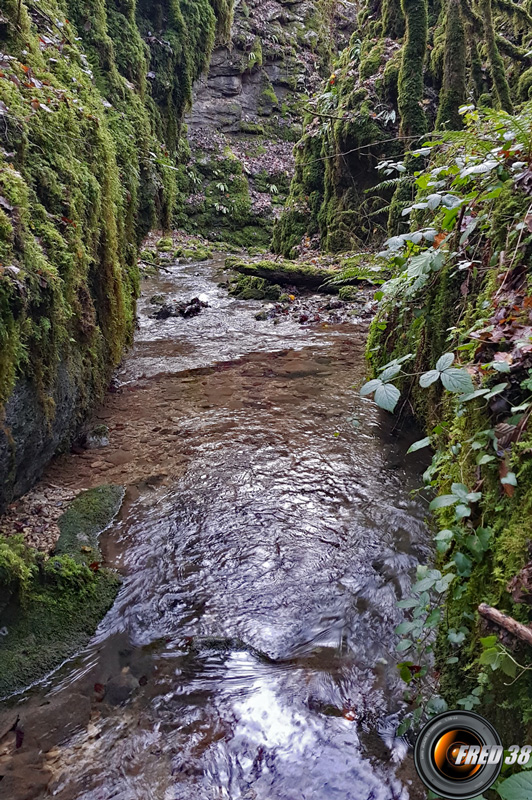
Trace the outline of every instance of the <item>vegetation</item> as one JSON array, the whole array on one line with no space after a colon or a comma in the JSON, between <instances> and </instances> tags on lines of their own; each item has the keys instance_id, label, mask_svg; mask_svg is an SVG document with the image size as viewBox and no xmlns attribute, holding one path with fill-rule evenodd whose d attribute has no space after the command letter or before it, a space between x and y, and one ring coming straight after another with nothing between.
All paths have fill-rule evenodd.
<instances>
[{"instance_id":1,"label":"vegetation","mask_svg":"<svg viewBox=\"0 0 532 800\"><path fill-rule=\"evenodd\" d=\"M399 627L399 651L409 659L399 665L415 706L404 725L416 724L426 711L442 709L439 701L426 708L427 698L437 690L451 707L480 708L515 738L523 737L532 719L529 649L518 641L502 642L488 631L477 611L482 601L527 625L531 619L527 587L531 494L530 434L526 430L532 407L530 309L532 305L529 268L532 251L532 107L529 103L517 114L470 107L462 109L466 130L441 134L441 139L407 155L421 166L414 174L415 202L403 212L411 221L409 232L390 238L380 256L393 266L396 275L378 293L380 308L367 350L377 376L362 389L387 410L403 412L408 397L427 427L428 436L411 449L432 446L436 452L424 479L437 493L430 506L440 526L436 538L438 569L420 568L412 599L402 601L413 617ZM440 672L439 685L435 685L427 656L435 650ZM436 643L431 632L439 630Z\"/></svg>"},{"instance_id":2,"label":"vegetation","mask_svg":"<svg viewBox=\"0 0 532 800\"><path fill-rule=\"evenodd\" d=\"M216 35L227 37L231 9L226 0L194 2L128 3L47 0L38 4L7 0L0 27L0 334L0 404L6 404L20 374L31 380L50 421L54 419L59 365L68 369L68 392L77 399L70 423L73 428L104 391L111 371L121 358L124 346L131 339L138 286L137 245L151 227L171 227L179 193L183 144L180 134L181 119L191 96L192 83L207 66Z\"/></svg>"},{"instance_id":3,"label":"vegetation","mask_svg":"<svg viewBox=\"0 0 532 800\"><path fill-rule=\"evenodd\" d=\"M405 160L402 172L382 182L377 166L380 160L398 158L430 130L460 129L462 123L458 110L466 101L511 112L516 102L527 99L531 84L530 9L526 2L446 0L442 3L431 0L392 0L376 5L365 1L349 46L342 51L329 78L308 107L304 134L297 146L296 170L288 203L274 234L274 250L288 257L293 256L303 237L308 235L321 249L334 252L363 247L382 239L388 230L399 233L407 230L400 211L412 201L416 189L410 172L418 167Z\"/></svg>"},{"instance_id":4,"label":"vegetation","mask_svg":"<svg viewBox=\"0 0 532 800\"><path fill-rule=\"evenodd\" d=\"M120 583L117 575L101 567L101 555L98 544L98 535L112 522L121 505L125 489L118 486L102 486L81 494L73 501L59 520L61 534L54 555L49 558L26 547L21 537L0 538L0 616L3 630L0 648L0 698L42 677L85 644L116 597Z\"/></svg>"}]
</instances>

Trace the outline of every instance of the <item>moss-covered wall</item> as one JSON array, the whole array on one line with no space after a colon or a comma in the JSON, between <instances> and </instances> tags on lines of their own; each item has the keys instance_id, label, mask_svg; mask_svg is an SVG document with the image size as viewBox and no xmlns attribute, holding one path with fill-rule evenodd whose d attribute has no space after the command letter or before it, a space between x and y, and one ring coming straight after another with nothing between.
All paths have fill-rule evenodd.
<instances>
[{"instance_id":1,"label":"moss-covered wall","mask_svg":"<svg viewBox=\"0 0 532 800\"><path fill-rule=\"evenodd\" d=\"M386 180L376 168L381 159L395 158L435 128L460 128L459 107L469 100L509 111L516 99L527 99L530 90L532 57L528 46L531 18L525 2L441 0L388 0L382 3L365 0L359 12L357 27L350 42L337 59L332 72L310 103L312 110L306 118L303 136L297 147L297 167L286 209L274 234L274 249L288 257L306 234L325 250L336 251L366 246L382 239L384 233L406 231L401 212L412 198L411 163L405 162L406 175L395 173Z\"/></svg>"},{"instance_id":2,"label":"moss-covered wall","mask_svg":"<svg viewBox=\"0 0 532 800\"><path fill-rule=\"evenodd\" d=\"M289 3L271 0L265 9L262 0L236 3L230 41L215 48L210 69L194 86L192 108L186 119L191 150L191 167L187 172L188 198L177 223L191 232L237 244L267 246L270 240L274 223L286 199L293 170L293 145L300 137L305 106L325 75L329 74L332 56L346 42L346 35L354 26L354 10L330 0L295 0Z\"/></svg>"},{"instance_id":3,"label":"moss-covered wall","mask_svg":"<svg viewBox=\"0 0 532 800\"><path fill-rule=\"evenodd\" d=\"M403 408L413 408L426 427L436 454L426 479L437 494L452 495L452 485L464 485L479 496L461 520L444 502L434 518L435 530L452 530L448 546L443 535L438 543L438 568L459 571L448 595L440 629L437 654L440 690L452 709L472 701L512 740L529 739L532 720L532 673L504 662L510 671L492 669L489 661L481 661L481 639L491 633L521 666L531 667L532 650L502 629L489 626L478 612L479 603L487 603L526 625L531 625L532 437L530 431L532 391L531 330L530 326L532 245L530 169L521 162L529 163L532 147L529 134L532 109L529 102L514 117L494 112L467 115L466 131L448 136L444 149L435 148L418 180L419 202L431 192L430 176L444 177L439 191L451 190L463 205L463 212L427 208L411 223L414 230L429 226L434 230L442 266L416 288L405 276L397 279L395 295L384 293L382 310L372 327L367 351L375 371L394 358L413 353L401 385ZM453 352L458 364L472 376L477 396L449 395L438 382L424 390L418 376L432 369L442 354ZM487 544L479 550L474 549L478 530L487 531ZM431 247L410 245L413 257ZM499 152L500 160L487 163L488 152ZM495 396L484 396L495 387Z\"/></svg>"},{"instance_id":4,"label":"moss-covered wall","mask_svg":"<svg viewBox=\"0 0 532 800\"><path fill-rule=\"evenodd\" d=\"M138 286L137 244L152 226L170 227L179 195L181 144L180 127L193 82L207 66L216 36L226 36L232 12L228 0L171 0L157 4L117 0L44 0L38 4L5 0L0 19L0 505L28 487L61 442L66 442L91 405L103 394L110 374L132 335Z\"/></svg>"}]
</instances>

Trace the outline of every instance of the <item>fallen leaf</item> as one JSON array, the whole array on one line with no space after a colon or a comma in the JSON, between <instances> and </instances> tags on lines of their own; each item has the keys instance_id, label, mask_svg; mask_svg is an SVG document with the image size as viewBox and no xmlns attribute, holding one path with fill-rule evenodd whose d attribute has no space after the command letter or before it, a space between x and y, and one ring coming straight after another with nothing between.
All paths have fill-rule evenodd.
<instances>
[{"instance_id":1,"label":"fallen leaf","mask_svg":"<svg viewBox=\"0 0 532 800\"><path fill-rule=\"evenodd\" d=\"M508 467L505 461L501 461L499 468L499 475L500 479L504 478L508 475L509 471ZM510 484L501 484L504 492L508 497L513 497L515 491L515 487ZM507 427L512 427L511 425Z\"/></svg>"}]
</instances>

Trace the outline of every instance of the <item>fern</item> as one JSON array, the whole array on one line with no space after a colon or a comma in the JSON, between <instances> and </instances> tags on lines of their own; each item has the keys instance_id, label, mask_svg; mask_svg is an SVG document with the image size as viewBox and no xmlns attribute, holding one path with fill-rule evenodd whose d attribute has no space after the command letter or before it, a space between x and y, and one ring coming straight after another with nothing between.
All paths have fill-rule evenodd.
<instances>
[{"instance_id":1,"label":"fern","mask_svg":"<svg viewBox=\"0 0 532 800\"><path fill-rule=\"evenodd\" d=\"M387 191L391 189L395 189L399 186L414 182L414 177L409 175L400 175L400 176L383 181L375 186L369 188L364 191L367 193L377 193L380 191Z\"/></svg>"}]
</instances>

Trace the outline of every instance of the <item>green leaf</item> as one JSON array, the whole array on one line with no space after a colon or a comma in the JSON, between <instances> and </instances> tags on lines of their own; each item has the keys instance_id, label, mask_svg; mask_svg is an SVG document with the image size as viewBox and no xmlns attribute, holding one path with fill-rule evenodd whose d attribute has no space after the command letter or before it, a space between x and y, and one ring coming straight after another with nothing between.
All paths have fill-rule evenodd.
<instances>
[{"instance_id":1,"label":"green leaf","mask_svg":"<svg viewBox=\"0 0 532 800\"><path fill-rule=\"evenodd\" d=\"M384 384L381 384L376 390L374 396L374 400L379 407L390 412L394 411L398 401L400 398L400 391L393 385L388 383Z\"/></svg>"},{"instance_id":2,"label":"green leaf","mask_svg":"<svg viewBox=\"0 0 532 800\"><path fill-rule=\"evenodd\" d=\"M502 800L532 800L532 774L526 772L516 774L511 776L498 785L498 792Z\"/></svg>"},{"instance_id":3,"label":"green leaf","mask_svg":"<svg viewBox=\"0 0 532 800\"><path fill-rule=\"evenodd\" d=\"M398 608L412 608L418 605L418 601L419 602L417 598L408 598L397 602L396 604Z\"/></svg>"},{"instance_id":4,"label":"green leaf","mask_svg":"<svg viewBox=\"0 0 532 800\"><path fill-rule=\"evenodd\" d=\"M514 660L507 655L503 654L501 659L500 668L508 677L515 678L517 674L517 665Z\"/></svg>"},{"instance_id":5,"label":"green leaf","mask_svg":"<svg viewBox=\"0 0 532 800\"><path fill-rule=\"evenodd\" d=\"M474 534L468 537L465 542L468 548L477 558L480 561L484 553L489 549L492 536L492 531L489 529L478 528Z\"/></svg>"},{"instance_id":6,"label":"green leaf","mask_svg":"<svg viewBox=\"0 0 532 800\"><path fill-rule=\"evenodd\" d=\"M420 378L419 383L422 388L427 388L434 383L440 378L441 373L437 370L432 370L423 374Z\"/></svg>"},{"instance_id":7,"label":"green leaf","mask_svg":"<svg viewBox=\"0 0 532 800\"><path fill-rule=\"evenodd\" d=\"M452 494L459 498L460 500L465 501L467 498L469 491L466 485L461 483L452 483L451 490Z\"/></svg>"},{"instance_id":8,"label":"green leaf","mask_svg":"<svg viewBox=\"0 0 532 800\"><path fill-rule=\"evenodd\" d=\"M459 658L455 656L451 657L449 657L446 661L447 664L455 664L459 662Z\"/></svg>"},{"instance_id":9,"label":"green leaf","mask_svg":"<svg viewBox=\"0 0 532 800\"><path fill-rule=\"evenodd\" d=\"M488 365L500 373L510 373L510 365L505 361L496 361Z\"/></svg>"},{"instance_id":10,"label":"green leaf","mask_svg":"<svg viewBox=\"0 0 532 800\"><path fill-rule=\"evenodd\" d=\"M428 628L432 628L436 627L439 623L441 619L441 611L438 607L430 613L425 621L424 626Z\"/></svg>"},{"instance_id":11,"label":"green leaf","mask_svg":"<svg viewBox=\"0 0 532 800\"><path fill-rule=\"evenodd\" d=\"M431 445L431 437L426 437L412 444L407 451L407 454L415 452Z\"/></svg>"},{"instance_id":12,"label":"green leaf","mask_svg":"<svg viewBox=\"0 0 532 800\"><path fill-rule=\"evenodd\" d=\"M413 644L412 640L406 639L402 639L398 644L396 648L397 652L403 652L409 649Z\"/></svg>"},{"instance_id":13,"label":"green leaf","mask_svg":"<svg viewBox=\"0 0 532 800\"><path fill-rule=\"evenodd\" d=\"M441 379L444 387L449 391L455 393L466 393L473 392L474 388L472 380L467 370L458 368L449 368L441 373Z\"/></svg>"},{"instance_id":14,"label":"green leaf","mask_svg":"<svg viewBox=\"0 0 532 800\"><path fill-rule=\"evenodd\" d=\"M494 647L497 643L498 642L498 638L495 634L490 636L481 638L480 641L481 644L484 649L490 648Z\"/></svg>"},{"instance_id":15,"label":"green leaf","mask_svg":"<svg viewBox=\"0 0 532 800\"><path fill-rule=\"evenodd\" d=\"M495 460L495 456L493 456L486 454L479 454L476 459L476 464L480 466L484 465L491 462Z\"/></svg>"},{"instance_id":16,"label":"green leaf","mask_svg":"<svg viewBox=\"0 0 532 800\"><path fill-rule=\"evenodd\" d=\"M480 389L470 393L462 395L459 397L460 402L468 402L479 397L488 395L489 391L488 389Z\"/></svg>"},{"instance_id":17,"label":"green leaf","mask_svg":"<svg viewBox=\"0 0 532 800\"><path fill-rule=\"evenodd\" d=\"M431 589L434 585L438 579L430 576L429 577L423 578L415 583L412 588L413 591L418 593L427 591Z\"/></svg>"},{"instance_id":18,"label":"green leaf","mask_svg":"<svg viewBox=\"0 0 532 800\"><path fill-rule=\"evenodd\" d=\"M429 510L433 511L439 509L450 506L456 504L459 500L459 498L453 494L449 495L440 495L432 500L429 506Z\"/></svg>"},{"instance_id":19,"label":"green leaf","mask_svg":"<svg viewBox=\"0 0 532 800\"><path fill-rule=\"evenodd\" d=\"M453 363L455 359L454 353L446 353L439 358L434 368L440 372L448 369Z\"/></svg>"},{"instance_id":20,"label":"green leaf","mask_svg":"<svg viewBox=\"0 0 532 800\"><path fill-rule=\"evenodd\" d=\"M361 396L366 396L373 393L378 387L382 385L382 381L379 379L373 379L368 382L361 388L360 393Z\"/></svg>"},{"instance_id":21,"label":"green leaf","mask_svg":"<svg viewBox=\"0 0 532 800\"><path fill-rule=\"evenodd\" d=\"M447 542L451 540L454 536L454 532L452 530L448 529L443 529L445 530L442 530L434 537L436 541L443 541Z\"/></svg>"},{"instance_id":22,"label":"green leaf","mask_svg":"<svg viewBox=\"0 0 532 800\"><path fill-rule=\"evenodd\" d=\"M408 598L397 602L396 605L399 608L412 608L418 605L418 600L419 599L411 597L413 598Z\"/></svg>"},{"instance_id":23,"label":"green leaf","mask_svg":"<svg viewBox=\"0 0 532 800\"><path fill-rule=\"evenodd\" d=\"M403 663L398 666L401 679L408 684L412 682L412 673L407 663Z\"/></svg>"},{"instance_id":24,"label":"green leaf","mask_svg":"<svg viewBox=\"0 0 532 800\"><path fill-rule=\"evenodd\" d=\"M437 695L431 697L427 703L426 710L429 715L434 715L438 714L443 713L448 710L448 703L441 697Z\"/></svg>"},{"instance_id":25,"label":"green leaf","mask_svg":"<svg viewBox=\"0 0 532 800\"><path fill-rule=\"evenodd\" d=\"M471 575L472 567L472 561L467 556L459 552L454 554L453 560L457 568L457 572L460 577L467 577Z\"/></svg>"},{"instance_id":26,"label":"green leaf","mask_svg":"<svg viewBox=\"0 0 532 800\"><path fill-rule=\"evenodd\" d=\"M479 658L479 664L483 665L487 665L491 666L493 670L497 669L499 665L499 661L501 653L498 648L495 647L484 650Z\"/></svg>"},{"instance_id":27,"label":"green leaf","mask_svg":"<svg viewBox=\"0 0 532 800\"><path fill-rule=\"evenodd\" d=\"M456 576L452 573L449 573L443 577L439 580L438 580L434 586L435 591L441 594L447 591L451 583L455 580Z\"/></svg>"},{"instance_id":28,"label":"green leaf","mask_svg":"<svg viewBox=\"0 0 532 800\"><path fill-rule=\"evenodd\" d=\"M401 371L401 366L398 364L392 364L383 370L380 374L380 380L383 382L387 382L397 376Z\"/></svg>"},{"instance_id":29,"label":"green leaf","mask_svg":"<svg viewBox=\"0 0 532 800\"><path fill-rule=\"evenodd\" d=\"M401 737L402 736L411 728L412 724L412 718L407 716L399 726L397 730L397 736Z\"/></svg>"},{"instance_id":30,"label":"green leaf","mask_svg":"<svg viewBox=\"0 0 532 800\"><path fill-rule=\"evenodd\" d=\"M467 517L471 516L471 508L464 504L460 504L456 506L455 512L455 516L458 521Z\"/></svg>"},{"instance_id":31,"label":"green leaf","mask_svg":"<svg viewBox=\"0 0 532 800\"><path fill-rule=\"evenodd\" d=\"M486 395L486 399L489 399L501 393L507 388L509 384L505 382L506 383L502 383L498 384L492 388L490 392Z\"/></svg>"},{"instance_id":32,"label":"green leaf","mask_svg":"<svg viewBox=\"0 0 532 800\"><path fill-rule=\"evenodd\" d=\"M416 624L412 622L406 621L399 624L395 629L395 634L400 636L404 634L412 631L416 626Z\"/></svg>"},{"instance_id":33,"label":"green leaf","mask_svg":"<svg viewBox=\"0 0 532 800\"><path fill-rule=\"evenodd\" d=\"M461 645L465 641L466 635L463 631L455 631L454 629L450 629L447 634L448 641L452 644L457 645Z\"/></svg>"}]
</instances>

